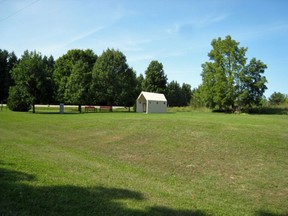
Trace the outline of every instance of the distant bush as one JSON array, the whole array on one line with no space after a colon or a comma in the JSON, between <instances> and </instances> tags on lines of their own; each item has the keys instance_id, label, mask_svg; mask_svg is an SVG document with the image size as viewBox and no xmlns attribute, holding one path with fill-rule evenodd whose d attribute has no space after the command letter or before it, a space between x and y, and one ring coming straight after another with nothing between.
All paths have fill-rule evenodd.
<instances>
[{"instance_id":1,"label":"distant bush","mask_svg":"<svg viewBox=\"0 0 288 216\"><path fill-rule=\"evenodd\" d=\"M279 105L284 104L287 99L287 95L284 94L279 92L274 92L269 98L269 103L272 105Z\"/></svg>"},{"instance_id":2,"label":"distant bush","mask_svg":"<svg viewBox=\"0 0 288 216\"><path fill-rule=\"evenodd\" d=\"M32 100L29 94L25 94L27 93L26 91L22 91L21 89L15 86L14 86L10 88L9 92L9 96L7 104L8 108L13 111L17 111L26 112L30 110L31 108Z\"/></svg>"},{"instance_id":3,"label":"distant bush","mask_svg":"<svg viewBox=\"0 0 288 216\"><path fill-rule=\"evenodd\" d=\"M200 107L196 108L192 106L185 106L183 107L170 107L168 108L168 112L210 112L212 111L208 108L204 107Z\"/></svg>"},{"instance_id":4,"label":"distant bush","mask_svg":"<svg viewBox=\"0 0 288 216\"><path fill-rule=\"evenodd\" d=\"M288 104L281 104L283 105L265 106L257 108L252 108L248 110L248 113L255 114L288 114Z\"/></svg>"}]
</instances>

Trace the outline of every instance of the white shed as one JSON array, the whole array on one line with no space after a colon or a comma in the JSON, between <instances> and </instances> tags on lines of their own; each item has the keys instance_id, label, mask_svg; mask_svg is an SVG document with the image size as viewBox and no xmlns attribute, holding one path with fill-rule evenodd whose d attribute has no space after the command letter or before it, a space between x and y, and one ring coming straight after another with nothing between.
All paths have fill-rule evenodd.
<instances>
[{"instance_id":1,"label":"white shed","mask_svg":"<svg viewBox=\"0 0 288 216\"><path fill-rule=\"evenodd\" d=\"M142 91L138 97L136 103L136 112L152 113L163 113L167 112L167 101L164 94L157 93L147 92Z\"/></svg>"}]
</instances>

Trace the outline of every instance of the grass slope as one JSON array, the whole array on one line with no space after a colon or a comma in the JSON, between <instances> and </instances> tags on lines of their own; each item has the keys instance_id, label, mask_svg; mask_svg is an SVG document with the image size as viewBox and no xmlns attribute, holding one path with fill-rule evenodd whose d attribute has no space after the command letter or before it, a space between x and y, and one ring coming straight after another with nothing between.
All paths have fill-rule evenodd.
<instances>
[{"instance_id":1,"label":"grass slope","mask_svg":"<svg viewBox=\"0 0 288 216\"><path fill-rule=\"evenodd\" d=\"M288 115L242 115L211 113L175 113L147 115L143 114L119 112L109 113L61 114L36 114L0 111L0 215L261 215L288 215Z\"/></svg>"}]
</instances>

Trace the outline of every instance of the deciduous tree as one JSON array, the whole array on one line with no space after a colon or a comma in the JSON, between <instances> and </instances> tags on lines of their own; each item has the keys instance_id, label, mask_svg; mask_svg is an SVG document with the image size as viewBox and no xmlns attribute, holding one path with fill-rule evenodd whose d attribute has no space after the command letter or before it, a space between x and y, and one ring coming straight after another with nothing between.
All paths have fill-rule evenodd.
<instances>
[{"instance_id":1,"label":"deciduous tree","mask_svg":"<svg viewBox=\"0 0 288 216\"><path fill-rule=\"evenodd\" d=\"M91 104L91 96L89 90L90 90L92 74L91 68L90 68L88 63L87 62L83 62L83 60L79 60L73 64L71 73L69 77L68 78L67 85L64 96L66 102L70 104L79 104L80 106L79 112L80 110L81 112L81 105L84 104Z\"/></svg>"},{"instance_id":2,"label":"deciduous tree","mask_svg":"<svg viewBox=\"0 0 288 216\"><path fill-rule=\"evenodd\" d=\"M236 106L240 107L250 107L253 105L259 105L266 88L267 88L265 84L267 82L266 77L262 75L267 67L264 63L254 58L251 60L249 64L246 64L247 58L245 57L247 48L239 47L239 42L234 41L229 35L224 39L219 38L213 40L211 44L212 48L208 55L210 58L210 62L207 62L202 65L202 94L205 99L205 103L212 109L227 110L232 109Z\"/></svg>"},{"instance_id":3,"label":"deciduous tree","mask_svg":"<svg viewBox=\"0 0 288 216\"><path fill-rule=\"evenodd\" d=\"M68 52L56 60L53 78L55 82L56 88L56 98L58 102L70 103L72 102L78 104L85 103L89 103L89 101L84 101L82 100L77 102L75 99L78 97L80 100L80 96L74 97L85 89L86 93L88 94L86 87L91 85L91 73L94 65L97 59L97 57L92 50L88 49L86 50L74 49L68 51ZM77 79L77 82L73 82L73 80ZM70 77L73 72L72 78Z\"/></svg>"},{"instance_id":4,"label":"deciduous tree","mask_svg":"<svg viewBox=\"0 0 288 216\"><path fill-rule=\"evenodd\" d=\"M94 103L106 105L115 105L132 106L135 102L135 98L137 94L136 90L136 86L137 82L136 79L136 75L132 68L130 68L126 62L126 57L123 53L118 50L108 49L102 53L95 64L92 73L92 78L93 82L92 87L92 91L94 96Z\"/></svg>"},{"instance_id":5,"label":"deciduous tree","mask_svg":"<svg viewBox=\"0 0 288 216\"><path fill-rule=\"evenodd\" d=\"M35 103L45 103L47 100L46 88L48 84L48 77L50 76L48 66L43 59L42 55L35 51L33 52L25 51L21 58L19 62L12 70L11 75L15 82L15 86L10 89L8 102L8 106L13 110L17 111L17 106L12 106L12 103L17 105L18 104L31 104L33 108L33 114L35 111ZM23 101L20 96L20 95L23 95Z\"/></svg>"}]
</instances>

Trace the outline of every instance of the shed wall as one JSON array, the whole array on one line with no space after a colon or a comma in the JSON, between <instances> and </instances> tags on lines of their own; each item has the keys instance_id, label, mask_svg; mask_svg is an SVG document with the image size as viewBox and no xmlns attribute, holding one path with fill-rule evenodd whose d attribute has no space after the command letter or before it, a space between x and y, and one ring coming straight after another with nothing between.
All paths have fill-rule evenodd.
<instances>
[{"instance_id":1,"label":"shed wall","mask_svg":"<svg viewBox=\"0 0 288 216\"><path fill-rule=\"evenodd\" d=\"M141 93L137 99L136 102L136 112L153 113L163 113L167 112L167 101L164 95L162 94L146 92L141 92Z\"/></svg>"},{"instance_id":2,"label":"shed wall","mask_svg":"<svg viewBox=\"0 0 288 216\"><path fill-rule=\"evenodd\" d=\"M148 101L147 104L147 109L146 113L163 113L167 112L167 103L162 101Z\"/></svg>"}]
</instances>

